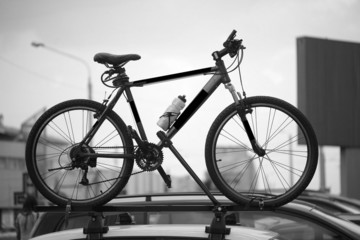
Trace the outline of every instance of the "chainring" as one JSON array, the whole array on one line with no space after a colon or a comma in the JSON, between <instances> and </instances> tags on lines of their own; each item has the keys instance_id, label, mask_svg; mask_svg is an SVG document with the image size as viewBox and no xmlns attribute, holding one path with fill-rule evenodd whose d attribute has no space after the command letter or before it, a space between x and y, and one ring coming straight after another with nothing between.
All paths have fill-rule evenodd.
<instances>
[{"instance_id":1,"label":"chainring","mask_svg":"<svg viewBox=\"0 0 360 240\"><path fill-rule=\"evenodd\" d=\"M144 145L143 146L138 148L135 153L136 158L136 162L139 168L145 171L153 171L155 170L162 164L163 160L163 154L161 148L155 144L151 143L144 143Z\"/></svg>"}]
</instances>

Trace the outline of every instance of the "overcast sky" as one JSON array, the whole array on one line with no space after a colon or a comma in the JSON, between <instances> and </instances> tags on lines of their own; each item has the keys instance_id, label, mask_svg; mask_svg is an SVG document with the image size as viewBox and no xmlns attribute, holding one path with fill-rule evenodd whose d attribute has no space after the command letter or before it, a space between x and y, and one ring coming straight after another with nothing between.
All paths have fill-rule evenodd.
<instances>
[{"instance_id":1,"label":"overcast sky","mask_svg":"<svg viewBox=\"0 0 360 240\"><path fill-rule=\"evenodd\" d=\"M270 95L284 99L295 105L297 100L296 77L296 37L308 36L356 42L360 42L360 0L271 0L90 0L0 0L0 112L4 117L4 123L8 126L19 127L25 120L44 107L49 107L64 100L87 97L87 71L82 63L42 48L31 47L31 41L37 41L62 51L75 55L87 62L91 69L94 99L98 101L111 91L101 84L99 76L106 69L93 61L93 55L98 52L108 52L117 54L136 53L142 56L141 60L127 64L127 72L132 80L213 66L211 52L221 49L222 43L234 28L238 31L237 37L243 38L246 47L242 70L245 88L248 95ZM150 141L157 142L155 132L159 130L155 122L175 96L183 94L192 99L206 82L207 78L202 76L134 90L137 104L149 136ZM195 116L178 136L179 147L184 155L203 163L203 156L205 136L211 123L217 114L231 102L231 96L221 87ZM236 87L240 90L238 75L231 75ZM128 113L128 108L122 103L116 111ZM189 144L189 137L195 130L197 135L190 139L194 141ZM130 116L128 125L133 123ZM121 116L127 121L128 116Z\"/></svg>"}]
</instances>

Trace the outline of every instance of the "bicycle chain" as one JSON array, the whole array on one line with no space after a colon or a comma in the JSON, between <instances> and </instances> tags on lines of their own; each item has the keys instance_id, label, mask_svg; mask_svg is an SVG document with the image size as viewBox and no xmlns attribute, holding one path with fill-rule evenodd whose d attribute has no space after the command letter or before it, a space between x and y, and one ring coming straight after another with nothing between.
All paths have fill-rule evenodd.
<instances>
[{"instance_id":1,"label":"bicycle chain","mask_svg":"<svg viewBox=\"0 0 360 240\"><path fill-rule=\"evenodd\" d=\"M128 176L125 176L114 178L101 181L87 184L88 185L93 185L102 183L107 182L114 180L115 180L126 177L130 177L130 176L139 174L145 172L145 170L141 171L129 174Z\"/></svg>"},{"instance_id":2,"label":"bicycle chain","mask_svg":"<svg viewBox=\"0 0 360 240\"><path fill-rule=\"evenodd\" d=\"M105 147L90 147L93 149L100 149L98 148L102 149L101 148L107 149L114 148L136 148L134 147L129 147L115 146L107 146Z\"/></svg>"},{"instance_id":3,"label":"bicycle chain","mask_svg":"<svg viewBox=\"0 0 360 240\"><path fill-rule=\"evenodd\" d=\"M92 183L87 184L87 185L91 185L100 184L102 183L111 181L126 177L130 177L130 176L139 174L145 172L146 172L146 170L142 170L142 171L135 172L130 174L126 176L123 176L110 179L105 180ZM125 148L121 146L107 146L105 147L90 147L93 149L110 149L121 148ZM65 169L65 167L62 167L62 169ZM132 147L127 147L130 148L134 148ZM54 168L53 170L55 170Z\"/></svg>"},{"instance_id":4,"label":"bicycle chain","mask_svg":"<svg viewBox=\"0 0 360 240\"><path fill-rule=\"evenodd\" d=\"M139 174L145 172L145 170L143 170L141 171L135 172L130 174L127 176L118 177L110 179L105 180L92 183L87 184L90 185L100 184L106 182L112 181L115 180L126 177L130 177L130 176ZM105 147L91 147L94 149L110 149L115 148L113 149L118 148L125 148L121 146L107 146ZM134 148L132 147L127 147L130 148Z\"/></svg>"}]
</instances>

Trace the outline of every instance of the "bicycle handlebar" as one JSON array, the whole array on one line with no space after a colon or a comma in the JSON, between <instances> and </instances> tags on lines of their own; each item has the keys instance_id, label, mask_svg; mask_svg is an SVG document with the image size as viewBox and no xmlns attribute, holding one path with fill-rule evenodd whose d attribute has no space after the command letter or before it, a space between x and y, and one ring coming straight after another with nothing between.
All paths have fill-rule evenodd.
<instances>
[{"instance_id":1,"label":"bicycle handlebar","mask_svg":"<svg viewBox=\"0 0 360 240\"><path fill-rule=\"evenodd\" d=\"M230 56L230 57L234 57L240 49L245 49L245 48L242 44L242 39L239 40L235 39L236 33L238 31L234 30L230 33L230 34L226 41L223 43L224 49L217 51L213 54L215 60L221 58L227 54L231 55Z\"/></svg>"}]
</instances>

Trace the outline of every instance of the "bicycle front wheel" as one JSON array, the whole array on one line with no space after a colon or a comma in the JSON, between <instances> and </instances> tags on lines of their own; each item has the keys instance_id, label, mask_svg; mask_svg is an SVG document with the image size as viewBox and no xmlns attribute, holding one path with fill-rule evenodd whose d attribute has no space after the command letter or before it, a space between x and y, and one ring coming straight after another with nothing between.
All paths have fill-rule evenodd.
<instances>
[{"instance_id":1,"label":"bicycle front wheel","mask_svg":"<svg viewBox=\"0 0 360 240\"><path fill-rule=\"evenodd\" d=\"M246 111L246 116L254 135L260 147L265 151L265 155L261 156L255 153L250 142L238 113L239 105L232 104L222 111L211 126L207 137L205 149L206 164L211 178L216 187L228 198L237 203L253 206L264 206L275 207L288 203L299 195L309 184L315 172L318 158L318 148L316 136L309 122L297 108L282 100L270 97L250 97L243 101Z\"/></svg>"},{"instance_id":2,"label":"bicycle front wheel","mask_svg":"<svg viewBox=\"0 0 360 240\"><path fill-rule=\"evenodd\" d=\"M111 111L107 114L106 118L90 141L80 147L79 145L104 109L106 108L99 103L88 100L71 100L59 104L46 111L38 120L33 127L29 135L26 147L26 163L29 174L35 186L47 199L60 206L66 205L70 200L72 206L90 206L101 205L109 201L123 189L129 179L133 166L133 159L98 156L80 156L80 154L92 154L96 153L109 154L133 154L133 144L131 139L128 135L126 126L122 120L115 112Z\"/></svg>"}]
</instances>

